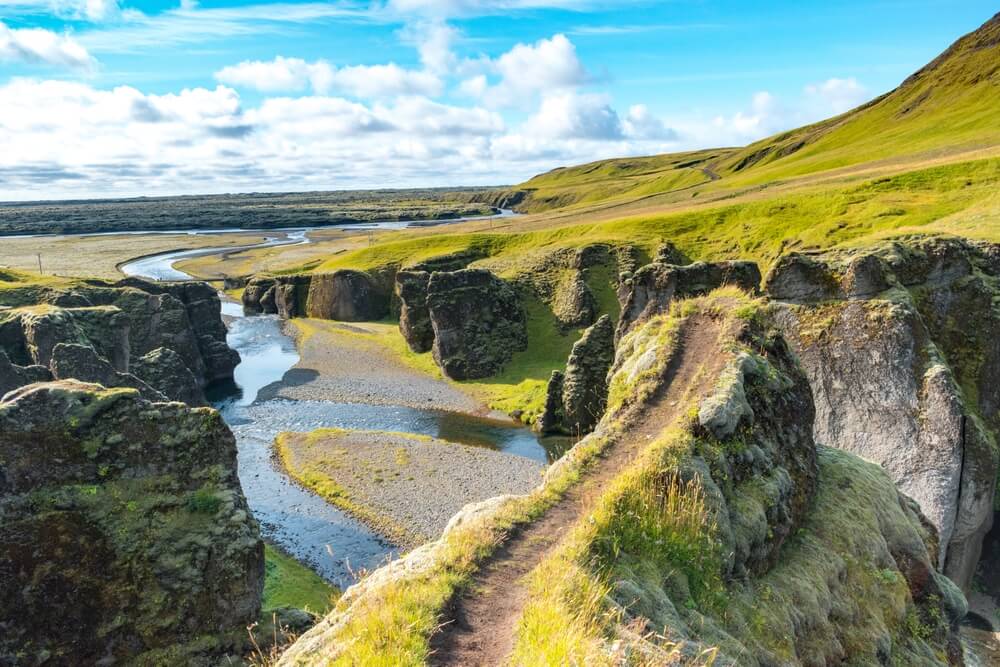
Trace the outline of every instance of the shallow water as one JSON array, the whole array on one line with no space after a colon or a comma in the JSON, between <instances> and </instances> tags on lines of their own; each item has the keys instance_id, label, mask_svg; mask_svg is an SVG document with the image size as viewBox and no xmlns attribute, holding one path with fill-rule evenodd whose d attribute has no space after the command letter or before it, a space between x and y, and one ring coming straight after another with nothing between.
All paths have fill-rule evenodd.
<instances>
[{"instance_id":1,"label":"shallow water","mask_svg":"<svg viewBox=\"0 0 1000 667\"><path fill-rule=\"evenodd\" d=\"M308 431L320 428L339 428L398 431L432 436L464 444L485 447L545 462L555 459L571 444L565 439L539 439L532 431L513 422L480 418L459 413L403 407L317 401L297 401L279 398L258 400L264 388L282 379L300 359L292 339L283 333L281 320L276 316L244 316L241 305L224 300L223 313L229 323L227 342L242 355L231 385L212 388L209 396L237 437L239 476L251 510L260 523L263 535L299 559L311 564L321 576L341 587L352 584L358 571L373 569L398 554L396 547L319 497L295 484L273 464L271 444L278 433L285 431ZM131 274L159 279L190 278L172 266L178 259L191 256L190 251L158 255L127 264Z\"/></svg>"}]
</instances>

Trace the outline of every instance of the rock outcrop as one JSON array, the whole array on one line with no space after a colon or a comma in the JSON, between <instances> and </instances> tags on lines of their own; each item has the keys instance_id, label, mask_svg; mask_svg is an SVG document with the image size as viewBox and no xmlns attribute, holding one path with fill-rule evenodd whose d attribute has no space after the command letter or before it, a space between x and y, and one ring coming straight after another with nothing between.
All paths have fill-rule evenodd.
<instances>
[{"instance_id":1,"label":"rock outcrop","mask_svg":"<svg viewBox=\"0 0 1000 667\"><path fill-rule=\"evenodd\" d=\"M398 272L396 278L395 292L400 301L400 330L409 347L415 352L422 353L430 351L433 345L434 333L427 301L428 286L431 274L426 271L407 270Z\"/></svg>"},{"instance_id":2,"label":"rock outcrop","mask_svg":"<svg viewBox=\"0 0 1000 667\"><path fill-rule=\"evenodd\" d=\"M0 312L0 347L11 363L20 367L37 366L52 367L54 350L60 345L76 346L65 349L58 378L74 372L77 379L138 388L146 392L150 386L157 394L146 394L155 399L184 397L193 404L205 404L203 389L214 382L230 379L240 356L228 347L218 294L204 283L158 284L132 278L115 283L100 281L80 281L43 289L31 284L5 289L0 295L0 304L11 306ZM8 370L0 380L1 386L13 386L24 373ZM160 385L161 378L185 376L185 391L178 391L176 382ZM84 348L93 350L97 358L83 359ZM149 354L165 349L172 355Z\"/></svg>"},{"instance_id":3,"label":"rock outcrop","mask_svg":"<svg viewBox=\"0 0 1000 667\"><path fill-rule=\"evenodd\" d=\"M553 370L546 387L546 397L543 410L539 417L536 425L539 431L543 434L563 433L565 429L564 424L563 390L565 375L562 371Z\"/></svg>"},{"instance_id":4,"label":"rock outcrop","mask_svg":"<svg viewBox=\"0 0 1000 667\"><path fill-rule=\"evenodd\" d=\"M389 297L366 272L351 270L339 270L332 273L303 274L284 276L255 276L249 280L242 297L244 308L249 312L255 313L276 314L284 318L309 317L351 322L380 320L389 313Z\"/></svg>"},{"instance_id":5,"label":"rock outcrop","mask_svg":"<svg viewBox=\"0 0 1000 667\"><path fill-rule=\"evenodd\" d=\"M180 355L168 348L158 348L132 361L130 367L135 375L143 378L165 395L167 399L182 402L192 406L207 405L204 394L195 377L185 365Z\"/></svg>"},{"instance_id":6,"label":"rock outcrop","mask_svg":"<svg viewBox=\"0 0 1000 667\"><path fill-rule=\"evenodd\" d=\"M427 303L434 334L433 351L434 359L448 377L458 380L485 378L499 373L515 352L524 350L527 346L526 318L517 294L512 287L488 271L480 269L466 269L452 272L434 272L428 282Z\"/></svg>"},{"instance_id":7,"label":"rock outcrop","mask_svg":"<svg viewBox=\"0 0 1000 667\"><path fill-rule=\"evenodd\" d=\"M307 312L310 317L351 322L380 320L389 313L389 296L380 289L369 275L360 271L340 270L327 274L312 274L309 289Z\"/></svg>"},{"instance_id":8,"label":"rock outcrop","mask_svg":"<svg viewBox=\"0 0 1000 667\"><path fill-rule=\"evenodd\" d=\"M607 376L614 360L614 329L609 315L603 315L595 324L586 330L582 336L574 345L568 360L565 373L554 372L548 386L545 410L539 419L538 429L544 433L560 432L578 435L590 432L602 417L606 406L608 389Z\"/></svg>"},{"instance_id":9,"label":"rock outcrop","mask_svg":"<svg viewBox=\"0 0 1000 667\"><path fill-rule=\"evenodd\" d=\"M968 588L980 557L982 540L992 524L998 464L997 435L1000 424L1000 295L1000 272L997 265L998 247L949 239L914 239L859 250L788 256L778 262L766 280L766 292L781 304L779 322L795 348L810 379L817 405L816 438L822 443L850 451L882 465L905 493L913 497L940 533L939 567L962 586Z\"/></svg>"},{"instance_id":10,"label":"rock outcrop","mask_svg":"<svg viewBox=\"0 0 1000 667\"><path fill-rule=\"evenodd\" d=\"M12 363L6 353L0 348L0 398L2 398L6 393L26 384L48 381L52 379L51 371L46 366L38 365L32 365L22 366Z\"/></svg>"},{"instance_id":11,"label":"rock outcrop","mask_svg":"<svg viewBox=\"0 0 1000 667\"><path fill-rule=\"evenodd\" d=\"M108 389L71 380L26 386L5 396L0 408L0 664L218 664L225 654L241 647L246 626L258 618L263 580L263 545L237 480L235 440L217 412L173 403L147 403L134 389Z\"/></svg>"},{"instance_id":12,"label":"rock outcrop","mask_svg":"<svg viewBox=\"0 0 1000 667\"><path fill-rule=\"evenodd\" d=\"M133 374L116 371L108 361L98 355L91 346L72 343L58 343L53 350L50 362L51 373L54 379L61 380L75 379L83 382L99 384L108 388L123 387L136 389L143 398L150 401L166 401L167 397Z\"/></svg>"},{"instance_id":13,"label":"rock outcrop","mask_svg":"<svg viewBox=\"0 0 1000 667\"><path fill-rule=\"evenodd\" d=\"M682 266L659 262L655 262L641 268L632 276L627 296L624 302L616 334L618 339L625 335L635 323L646 319L655 314L668 312L671 301L705 294L721 286L732 285L754 294L759 290L761 281L760 271L755 263L743 261L728 261L712 263L700 262ZM665 259L677 257L669 245L660 256Z\"/></svg>"}]
</instances>

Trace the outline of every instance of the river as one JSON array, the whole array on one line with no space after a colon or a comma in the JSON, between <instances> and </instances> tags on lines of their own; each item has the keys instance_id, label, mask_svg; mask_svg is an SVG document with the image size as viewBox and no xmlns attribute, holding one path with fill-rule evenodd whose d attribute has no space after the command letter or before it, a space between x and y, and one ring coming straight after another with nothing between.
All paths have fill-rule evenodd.
<instances>
[{"instance_id":1,"label":"river","mask_svg":"<svg viewBox=\"0 0 1000 667\"><path fill-rule=\"evenodd\" d=\"M326 427L398 431L428 435L459 443L487 447L545 462L559 455L559 451L547 451L533 432L513 422L482 419L460 413L366 404L276 399L257 400L263 388L280 380L300 360L293 340L283 332L281 319L272 315L245 316L240 304L223 301L223 314L229 326L227 342L242 355L234 374L234 386L213 388L210 397L237 437L239 476L251 511L260 523L263 536L315 569L324 578L342 588L354 583L357 572L373 569L398 554L396 547L356 520L295 483L274 465L270 450L274 437L282 431L307 431ZM161 280L192 279L172 266L176 261L198 255L234 251L232 247L165 253L128 262L120 267L125 274ZM298 230L283 237L269 238L264 244L309 243L306 231Z\"/></svg>"}]
</instances>

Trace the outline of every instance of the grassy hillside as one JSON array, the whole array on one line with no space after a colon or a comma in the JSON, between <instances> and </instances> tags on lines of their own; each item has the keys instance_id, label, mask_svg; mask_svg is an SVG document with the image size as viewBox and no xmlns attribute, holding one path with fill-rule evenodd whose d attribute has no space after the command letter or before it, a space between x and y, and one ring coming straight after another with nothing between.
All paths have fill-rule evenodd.
<instances>
[{"instance_id":1,"label":"grassy hillside","mask_svg":"<svg viewBox=\"0 0 1000 667\"><path fill-rule=\"evenodd\" d=\"M646 157L616 159L556 170L534 177L518 187L530 194L520 207L530 214L569 206L580 209L596 204L614 204L669 194L669 201L691 200L711 193L742 194L743 189L828 172L848 172L866 165L885 169L1000 147L1000 13L976 31L965 36L891 92L849 112L821 122L767 138L741 149L728 148Z\"/></svg>"},{"instance_id":2,"label":"grassy hillside","mask_svg":"<svg viewBox=\"0 0 1000 667\"><path fill-rule=\"evenodd\" d=\"M996 145L1000 140L1000 37L1000 17L999 13L976 31L961 38L936 59L910 77L893 91L841 116L760 141L720 161L719 173L744 175L756 183L878 160L943 151L957 151Z\"/></svg>"}]
</instances>

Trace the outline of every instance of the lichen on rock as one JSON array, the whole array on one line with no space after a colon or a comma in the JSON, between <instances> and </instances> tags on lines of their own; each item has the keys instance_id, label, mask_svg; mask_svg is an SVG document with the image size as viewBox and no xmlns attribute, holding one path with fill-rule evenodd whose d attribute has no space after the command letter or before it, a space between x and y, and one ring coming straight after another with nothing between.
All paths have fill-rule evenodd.
<instances>
[{"instance_id":1,"label":"lichen on rock","mask_svg":"<svg viewBox=\"0 0 1000 667\"><path fill-rule=\"evenodd\" d=\"M225 654L241 648L246 626L258 617L263 580L263 546L236 477L236 449L233 437L216 411L143 400L133 388L108 389L71 380L25 386L0 401L0 628L0 661L64 664L130 663L215 665Z\"/></svg>"},{"instance_id":2,"label":"lichen on rock","mask_svg":"<svg viewBox=\"0 0 1000 667\"><path fill-rule=\"evenodd\" d=\"M452 272L434 272L429 279L427 302L434 333L433 354L436 362L448 377L457 380L482 378L497 374L516 352L524 350L527 345L526 317L518 296L512 287L488 271L481 269L465 269Z\"/></svg>"}]
</instances>

